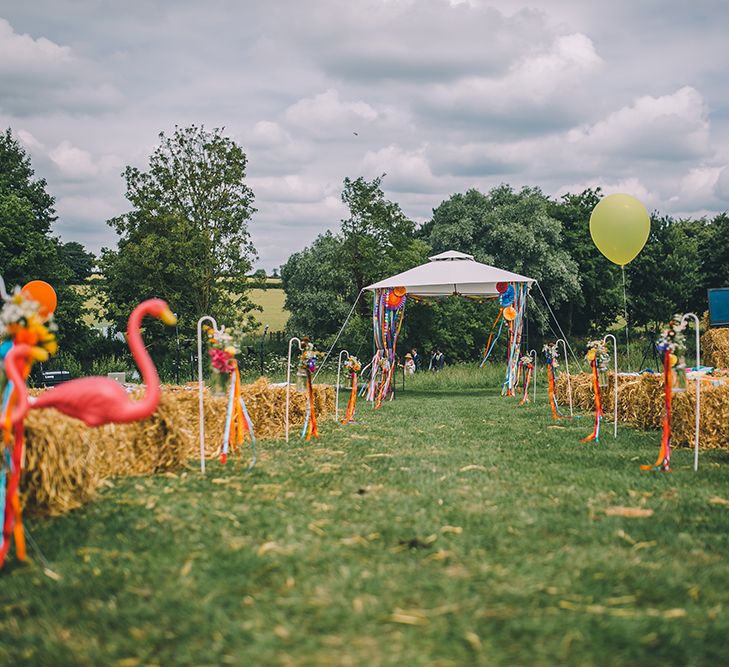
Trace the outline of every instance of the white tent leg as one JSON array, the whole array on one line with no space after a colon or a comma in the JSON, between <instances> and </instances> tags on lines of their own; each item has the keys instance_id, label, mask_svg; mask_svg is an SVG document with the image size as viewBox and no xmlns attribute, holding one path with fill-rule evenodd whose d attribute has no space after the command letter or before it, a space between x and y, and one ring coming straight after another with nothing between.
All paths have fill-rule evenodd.
<instances>
[{"instance_id":1,"label":"white tent leg","mask_svg":"<svg viewBox=\"0 0 729 667\"><path fill-rule=\"evenodd\" d=\"M699 369L701 365L700 362L700 332L699 330L700 322L696 314L692 313L685 313L680 320L682 324L690 318L694 321L696 353L695 361L696 377L695 429L694 460L694 471L698 471L699 447L700 411L700 398L701 376Z\"/></svg>"},{"instance_id":2,"label":"white tent leg","mask_svg":"<svg viewBox=\"0 0 729 667\"><path fill-rule=\"evenodd\" d=\"M285 440L288 444L289 438L289 419L290 397L290 392L291 388L290 384L291 360L292 345L296 340L299 350L303 350L302 344L300 339L296 337L292 337L289 341L288 348L287 371L286 394L285 425Z\"/></svg>"},{"instance_id":3,"label":"white tent leg","mask_svg":"<svg viewBox=\"0 0 729 667\"><path fill-rule=\"evenodd\" d=\"M569 369L569 365L567 352L567 348L565 339L561 338L556 341L555 345L559 345L561 342L564 351L565 369L566 369L568 388L569 399L570 413L570 417L574 417L573 408L573 403L571 381Z\"/></svg>"},{"instance_id":4,"label":"white tent leg","mask_svg":"<svg viewBox=\"0 0 729 667\"><path fill-rule=\"evenodd\" d=\"M339 354L338 361L337 378L336 382L335 397L335 418L338 423L339 419L339 414L338 409L339 401L340 379L341 368L342 362L342 355L346 354L348 360L350 356L347 350L341 350Z\"/></svg>"}]
</instances>

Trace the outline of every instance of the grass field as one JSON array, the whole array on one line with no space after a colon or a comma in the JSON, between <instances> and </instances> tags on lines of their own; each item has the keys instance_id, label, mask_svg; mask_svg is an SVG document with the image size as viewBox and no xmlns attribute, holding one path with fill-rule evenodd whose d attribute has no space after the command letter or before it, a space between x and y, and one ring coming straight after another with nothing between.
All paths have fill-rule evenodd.
<instances>
[{"instance_id":1,"label":"grass field","mask_svg":"<svg viewBox=\"0 0 729 667\"><path fill-rule=\"evenodd\" d=\"M257 288L250 289L249 294L252 302L262 307L263 311L254 313L255 317L261 324L260 330L267 324L270 332L284 331L289 315L288 311L284 310L285 293L281 287L281 280L268 278L267 283L271 286L267 289ZM76 286L77 291L85 298L85 305L89 310L84 319L84 324L89 327L102 326L109 326L112 322L102 319L98 319L98 314L100 303L100 298L93 283L94 277L90 283Z\"/></svg>"},{"instance_id":2,"label":"grass field","mask_svg":"<svg viewBox=\"0 0 729 667\"><path fill-rule=\"evenodd\" d=\"M0 664L47 665L213 665L288 666L617 665L719 665L728 663L729 601L729 462L724 451L703 452L699 474L692 473L690 450L676 451L672 475L640 472L638 466L656 459L658 435L621 429L616 442L606 432L600 445L578 443L591 429L591 418L551 421L543 385L538 404L521 407L497 394L495 375L455 367L413 379L398 399L377 411L360 401L359 423L344 427L325 421L318 444L267 442L255 471L247 475L244 464L213 465L204 479L193 469L153 477L117 479L97 502L62 518L28 521L30 531L49 563L23 565L11 560L0 574Z\"/></svg>"},{"instance_id":3,"label":"grass field","mask_svg":"<svg viewBox=\"0 0 729 667\"><path fill-rule=\"evenodd\" d=\"M254 313L255 317L261 324L261 330L267 324L270 332L284 331L289 315L288 311L284 310L285 293L283 289L277 288L261 289L257 288L251 289L249 295L253 303L259 305L263 308L263 312L258 312Z\"/></svg>"}]
</instances>

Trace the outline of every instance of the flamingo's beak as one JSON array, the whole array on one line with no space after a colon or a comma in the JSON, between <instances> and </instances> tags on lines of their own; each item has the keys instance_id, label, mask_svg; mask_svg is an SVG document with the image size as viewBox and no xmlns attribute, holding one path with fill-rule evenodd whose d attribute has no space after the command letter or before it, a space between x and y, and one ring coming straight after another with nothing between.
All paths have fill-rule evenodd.
<instances>
[{"instance_id":1,"label":"flamingo's beak","mask_svg":"<svg viewBox=\"0 0 729 667\"><path fill-rule=\"evenodd\" d=\"M35 361L40 362L44 362L48 360L49 356L48 351L43 348L36 346L32 346L30 352L30 357Z\"/></svg>"},{"instance_id":2,"label":"flamingo's beak","mask_svg":"<svg viewBox=\"0 0 729 667\"><path fill-rule=\"evenodd\" d=\"M159 317L166 325L170 326L174 326L177 322L177 318L175 314L168 308L170 307L166 307L160 312Z\"/></svg>"}]
</instances>

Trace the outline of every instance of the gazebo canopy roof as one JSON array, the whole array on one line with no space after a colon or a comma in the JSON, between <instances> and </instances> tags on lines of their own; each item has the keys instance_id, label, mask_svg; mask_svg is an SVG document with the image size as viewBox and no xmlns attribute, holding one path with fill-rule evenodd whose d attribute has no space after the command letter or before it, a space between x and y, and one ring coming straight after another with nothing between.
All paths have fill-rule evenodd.
<instances>
[{"instance_id":1,"label":"gazebo canopy roof","mask_svg":"<svg viewBox=\"0 0 729 667\"><path fill-rule=\"evenodd\" d=\"M498 296L496 284L500 282L533 283L534 279L478 262L470 255L450 250L431 257L429 262L375 283L364 288L370 290L400 287L405 287L408 294L419 296L444 296L453 295L476 296Z\"/></svg>"}]
</instances>

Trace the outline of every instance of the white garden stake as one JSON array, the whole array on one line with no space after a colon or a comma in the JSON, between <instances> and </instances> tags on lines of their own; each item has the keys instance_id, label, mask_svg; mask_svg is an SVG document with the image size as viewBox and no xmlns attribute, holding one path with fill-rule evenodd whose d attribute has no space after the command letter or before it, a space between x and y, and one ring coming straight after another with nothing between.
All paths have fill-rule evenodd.
<instances>
[{"instance_id":1,"label":"white garden stake","mask_svg":"<svg viewBox=\"0 0 729 667\"><path fill-rule=\"evenodd\" d=\"M296 337L292 337L289 342L288 347L287 375L286 390L286 405L285 420L286 424L285 429L285 439L288 444L289 438L289 417L290 395L291 386L290 385L291 363L291 357L292 345L295 340L300 351L303 351L302 341Z\"/></svg>"},{"instance_id":2,"label":"white garden stake","mask_svg":"<svg viewBox=\"0 0 729 667\"><path fill-rule=\"evenodd\" d=\"M573 406L572 391L570 375L569 370L569 364L567 354L567 349L566 342L562 337L555 342L555 346L559 346L559 343L562 343L564 354L565 368L567 376L568 389L570 410L570 417L574 417L573 410Z\"/></svg>"},{"instance_id":3,"label":"white garden stake","mask_svg":"<svg viewBox=\"0 0 729 667\"><path fill-rule=\"evenodd\" d=\"M534 348L528 352L529 356L533 358L534 369L533 378L533 398L535 404L536 402L536 395L537 373L537 361L538 357L537 352Z\"/></svg>"},{"instance_id":4,"label":"white garden stake","mask_svg":"<svg viewBox=\"0 0 729 667\"><path fill-rule=\"evenodd\" d=\"M680 320L682 325L690 318L694 320L696 353L695 364L696 397L695 410L695 434L694 457L694 471L698 471L699 445L700 411L700 388L701 384L700 361L700 333L699 329L700 323L696 314L692 313L685 313Z\"/></svg>"},{"instance_id":5,"label":"white garden stake","mask_svg":"<svg viewBox=\"0 0 729 667\"><path fill-rule=\"evenodd\" d=\"M198 320L197 327L198 378L199 408L199 426L200 448L200 459L201 473L205 474L205 436L203 390L203 373L202 350L202 324L206 319L212 323L213 330L217 333L219 330L216 320L210 316L203 316Z\"/></svg>"},{"instance_id":6,"label":"white garden stake","mask_svg":"<svg viewBox=\"0 0 729 667\"><path fill-rule=\"evenodd\" d=\"M617 438L618 422L618 390L619 392L618 383L618 349L616 337L612 334L608 334L603 338L603 342L607 345L607 339L611 338L613 342L614 372L614 437Z\"/></svg>"},{"instance_id":7,"label":"white garden stake","mask_svg":"<svg viewBox=\"0 0 729 667\"><path fill-rule=\"evenodd\" d=\"M350 355L347 350L342 349L339 354L338 363L337 377L335 395L335 416L337 423L339 420L338 408L339 398L340 380L340 376L342 361L342 355L346 353L346 358L349 359Z\"/></svg>"}]
</instances>

